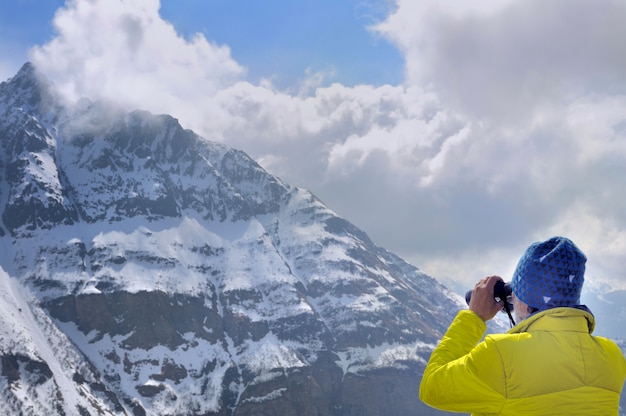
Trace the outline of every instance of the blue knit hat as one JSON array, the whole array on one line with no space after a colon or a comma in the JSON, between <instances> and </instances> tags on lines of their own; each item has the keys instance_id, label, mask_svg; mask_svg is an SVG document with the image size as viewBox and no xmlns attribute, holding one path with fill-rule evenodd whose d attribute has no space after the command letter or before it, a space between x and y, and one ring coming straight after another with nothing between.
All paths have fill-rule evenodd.
<instances>
[{"instance_id":1,"label":"blue knit hat","mask_svg":"<svg viewBox=\"0 0 626 416\"><path fill-rule=\"evenodd\" d=\"M520 259L512 278L511 287L516 297L526 304L539 310L543 310L555 307L579 305L584 278L586 257L571 240L563 237L554 237L544 242L537 242L531 245Z\"/></svg>"}]
</instances>

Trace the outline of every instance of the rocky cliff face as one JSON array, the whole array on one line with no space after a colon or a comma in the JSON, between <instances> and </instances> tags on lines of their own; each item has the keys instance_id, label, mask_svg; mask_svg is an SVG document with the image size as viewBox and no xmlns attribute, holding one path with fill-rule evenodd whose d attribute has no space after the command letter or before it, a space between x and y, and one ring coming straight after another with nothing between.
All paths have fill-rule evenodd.
<instances>
[{"instance_id":1,"label":"rocky cliff face","mask_svg":"<svg viewBox=\"0 0 626 416\"><path fill-rule=\"evenodd\" d=\"M27 63L15 77L0 85L0 243L2 247L0 279L5 290L0 302L4 317L0 329L0 410L3 414L262 415L437 415L418 401L417 390L425 361L460 305L460 300L429 276L372 242L367 235L333 212L308 191L289 186L268 173L244 153L207 140L181 127L173 117L138 111L127 113L107 103L65 103L33 66Z\"/></svg>"}]
</instances>

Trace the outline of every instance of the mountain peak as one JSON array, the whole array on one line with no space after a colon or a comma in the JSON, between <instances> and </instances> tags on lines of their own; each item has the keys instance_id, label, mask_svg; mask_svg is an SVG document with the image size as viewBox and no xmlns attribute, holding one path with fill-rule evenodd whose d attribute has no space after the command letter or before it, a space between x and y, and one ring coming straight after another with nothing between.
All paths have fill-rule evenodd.
<instances>
[{"instance_id":1,"label":"mountain peak","mask_svg":"<svg viewBox=\"0 0 626 416\"><path fill-rule=\"evenodd\" d=\"M0 83L0 109L4 103L7 109L15 108L22 109L24 112L37 114L40 118L48 118L54 113L58 113L63 106L64 101L56 88L50 80L37 69L35 65L30 62L26 62L21 68L16 75L5 82Z\"/></svg>"},{"instance_id":2,"label":"mountain peak","mask_svg":"<svg viewBox=\"0 0 626 416\"><path fill-rule=\"evenodd\" d=\"M50 83L45 76L38 71L34 64L30 62L26 62L17 73L16 75L1 84L4 88L9 90L15 94L24 95L24 92L35 89L36 90L47 89L50 85Z\"/></svg>"},{"instance_id":3,"label":"mountain peak","mask_svg":"<svg viewBox=\"0 0 626 416\"><path fill-rule=\"evenodd\" d=\"M29 61L22 65L21 69L19 70L14 78L27 77L31 77L40 76L40 74L33 63Z\"/></svg>"}]
</instances>

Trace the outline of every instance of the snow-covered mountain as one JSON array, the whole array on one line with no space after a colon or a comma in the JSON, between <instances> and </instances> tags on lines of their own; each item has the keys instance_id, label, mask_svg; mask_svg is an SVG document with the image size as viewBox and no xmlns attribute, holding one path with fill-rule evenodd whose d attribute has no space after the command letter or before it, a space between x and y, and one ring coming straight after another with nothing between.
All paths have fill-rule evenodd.
<instances>
[{"instance_id":1,"label":"snow-covered mountain","mask_svg":"<svg viewBox=\"0 0 626 416\"><path fill-rule=\"evenodd\" d=\"M371 241L366 234L338 216L306 190L289 186L263 169L242 152L205 139L181 127L175 118L138 111L127 113L110 104L85 100L65 104L55 89L31 64L25 64L16 76L0 85L0 274L2 323L0 327L0 410L1 414L64 415L110 414L147 415L395 415L438 414L421 404L416 394L425 360L463 301L433 279Z\"/></svg>"},{"instance_id":2,"label":"snow-covered mountain","mask_svg":"<svg viewBox=\"0 0 626 416\"><path fill-rule=\"evenodd\" d=\"M395 415L442 415L419 402L417 391L425 360L464 301L433 279L370 240L367 235L331 210L308 191L290 186L267 172L242 152L208 140L182 128L174 118L140 111L126 112L112 104L85 100L66 104L53 87L31 64L25 64L16 76L0 85L0 363L0 413L10 415Z\"/></svg>"}]
</instances>

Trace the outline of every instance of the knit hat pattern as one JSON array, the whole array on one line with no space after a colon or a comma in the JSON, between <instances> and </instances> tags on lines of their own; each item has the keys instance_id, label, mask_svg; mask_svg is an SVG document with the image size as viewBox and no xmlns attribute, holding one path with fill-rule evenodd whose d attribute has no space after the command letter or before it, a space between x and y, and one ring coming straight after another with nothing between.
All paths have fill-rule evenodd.
<instances>
[{"instance_id":1,"label":"knit hat pattern","mask_svg":"<svg viewBox=\"0 0 626 416\"><path fill-rule=\"evenodd\" d=\"M511 285L514 294L524 303L539 310L543 310L558 307L579 305L584 278L586 257L572 241L563 237L554 237L546 241L533 243L526 251L519 261L512 278Z\"/></svg>"}]
</instances>

